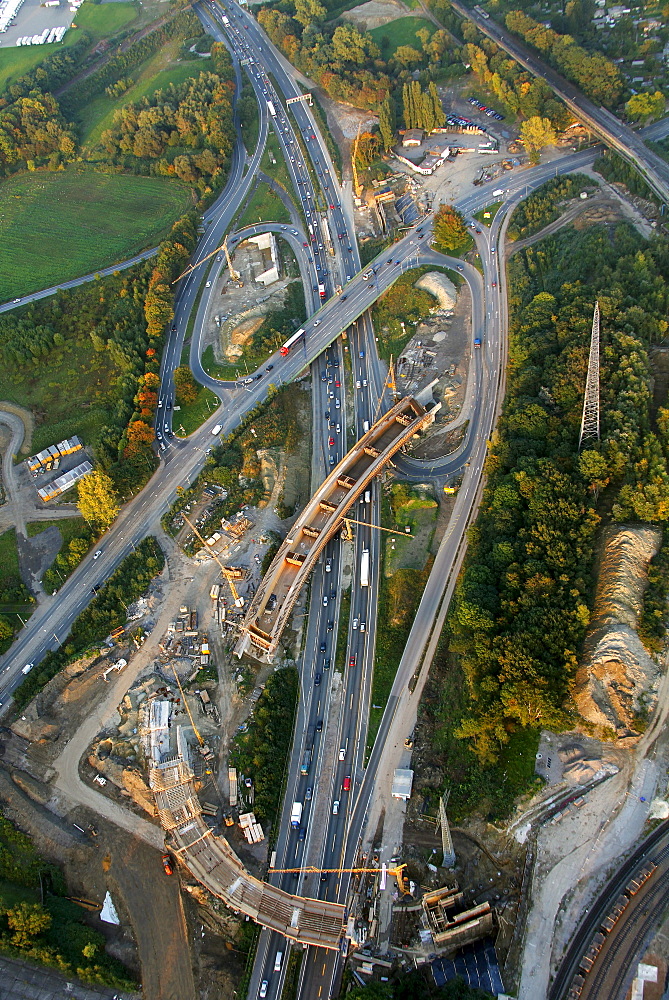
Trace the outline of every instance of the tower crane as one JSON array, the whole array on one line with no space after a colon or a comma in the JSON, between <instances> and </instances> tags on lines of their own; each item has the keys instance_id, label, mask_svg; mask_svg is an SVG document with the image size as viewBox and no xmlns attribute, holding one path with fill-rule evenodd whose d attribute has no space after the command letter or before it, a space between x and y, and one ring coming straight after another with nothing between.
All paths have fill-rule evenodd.
<instances>
[{"instance_id":1,"label":"tower crane","mask_svg":"<svg viewBox=\"0 0 669 1000\"><path fill-rule=\"evenodd\" d=\"M342 518L343 523L342 534L345 540L352 541L353 535L350 525L355 524L374 529L388 532L394 535L401 534L409 535L411 532L401 532L399 528L389 529L383 526L361 521L347 517Z\"/></svg>"},{"instance_id":2,"label":"tower crane","mask_svg":"<svg viewBox=\"0 0 669 1000\"><path fill-rule=\"evenodd\" d=\"M360 122L359 125L351 159L354 182L354 189L355 197L359 199L362 193L363 188L359 181L356 161L360 137L362 122Z\"/></svg>"},{"instance_id":3,"label":"tower crane","mask_svg":"<svg viewBox=\"0 0 669 1000\"><path fill-rule=\"evenodd\" d=\"M244 605L244 598L240 596L234 584L232 576L227 568L223 564L215 552L210 552L217 563L224 577L227 581L233 596L235 606L241 609ZM182 513L184 520L193 531L197 538L201 541L203 545L206 545L205 540L194 525L190 521L186 515Z\"/></svg>"},{"instance_id":4,"label":"tower crane","mask_svg":"<svg viewBox=\"0 0 669 1000\"><path fill-rule=\"evenodd\" d=\"M388 375L384 384L384 389L389 388L392 394L393 402L396 402L398 394L396 382L395 369L393 361L393 357L391 354L389 365ZM376 423L383 399L383 391L380 395L374 417L373 423Z\"/></svg>"},{"instance_id":5,"label":"tower crane","mask_svg":"<svg viewBox=\"0 0 669 1000\"><path fill-rule=\"evenodd\" d=\"M383 864L379 867L363 867L321 868L312 866L293 868L269 868L269 874L279 873L316 874L340 874L344 873L355 874L372 874L381 878L381 889L385 888L385 880L387 876L393 876L397 879L398 887L402 893L407 893L409 889L409 881L404 873L407 866L403 864L393 867L389 867Z\"/></svg>"}]
</instances>

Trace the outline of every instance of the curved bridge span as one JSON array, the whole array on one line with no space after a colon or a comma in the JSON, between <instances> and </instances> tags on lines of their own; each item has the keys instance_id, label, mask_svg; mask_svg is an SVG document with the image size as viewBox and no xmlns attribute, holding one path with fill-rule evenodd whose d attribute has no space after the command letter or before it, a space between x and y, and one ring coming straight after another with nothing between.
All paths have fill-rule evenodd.
<instances>
[{"instance_id":1,"label":"curved bridge span","mask_svg":"<svg viewBox=\"0 0 669 1000\"><path fill-rule=\"evenodd\" d=\"M259 924L282 934L290 941L334 950L339 949L344 931L344 906L323 900L295 896L256 878L249 873L225 838L215 835L205 820L195 789L194 773L180 755L171 760L153 765L150 770L149 781L154 794L161 823L167 834L171 847L197 880L234 911L243 913Z\"/></svg>"},{"instance_id":2,"label":"curved bridge span","mask_svg":"<svg viewBox=\"0 0 669 1000\"><path fill-rule=\"evenodd\" d=\"M328 541L341 528L345 515L375 477L380 474L398 450L435 419L436 407L428 412L414 398L406 397L399 401L361 437L321 485L298 518L274 558L248 608L243 627L244 632L235 649L239 656L255 647L271 658L275 652L297 597Z\"/></svg>"}]
</instances>

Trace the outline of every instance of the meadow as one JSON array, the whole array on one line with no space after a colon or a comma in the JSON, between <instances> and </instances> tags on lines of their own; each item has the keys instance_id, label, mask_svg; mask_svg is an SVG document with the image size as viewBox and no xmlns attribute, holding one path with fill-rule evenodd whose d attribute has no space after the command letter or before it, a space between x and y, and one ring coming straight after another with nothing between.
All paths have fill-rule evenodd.
<instances>
[{"instance_id":1,"label":"meadow","mask_svg":"<svg viewBox=\"0 0 669 1000\"><path fill-rule=\"evenodd\" d=\"M174 220L188 209L191 199L188 187L174 179L104 174L88 169L73 168L63 172L38 172L16 175L2 183L3 203L0 213L0 301L6 301L121 261L158 242L167 234Z\"/></svg>"},{"instance_id":2,"label":"meadow","mask_svg":"<svg viewBox=\"0 0 669 1000\"><path fill-rule=\"evenodd\" d=\"M369 32L381 49L383 58L388 59L393 55L399 46L410 46L422 52L422 42L416 36L416 32L424 28L428 30L431 37L436 29L432 23L422 18L411 16L406 16L390 22L373 29Z\"/></svg>"}]
</instances>

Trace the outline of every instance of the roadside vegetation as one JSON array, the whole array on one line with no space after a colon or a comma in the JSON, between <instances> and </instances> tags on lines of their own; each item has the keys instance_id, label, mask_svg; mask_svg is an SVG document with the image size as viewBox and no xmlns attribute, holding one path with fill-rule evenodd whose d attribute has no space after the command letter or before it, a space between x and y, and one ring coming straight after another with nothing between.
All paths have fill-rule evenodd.
<instances>
[{"instance_id":1,"label":"roadside vegetation","mask_svg":"<svg viewBox=\"0 0 669 1000\"><path fill-rule=\"evenodd\" d=\"M45 572L42 579L42 585L47 593L55 593L83 559L89 550L94 537L91 528L82 517L48 521L32 522L27 525L27 532L29 537L34 537L51 527L56 527L60 533L61 543L59 550L52 564Z\"/></svg>"},{"instance_id":2,"label":"roadside vegetation","mask_svg":"<svg viewBox=\"0 0 669 1000\"><path fill-rule=\"evenodd\" d=\"M661 548L648 566L648 583L643 595L642 608L637 627L638 634L646 647L655 655L660 654L664 645L667 598L669 591L669 539L665 533ZM669 416L669 412L665 410L664 421Z\"/></svg>"},{"instance_id":3,"label":"roadside vegetation","mask_svg":"<svg viewBox=\"0 0 669 1000\"><path fill-rule=\"evenodd\" d=\"M299 693L299 677L296 669L290 667L271 673L248 721L248 730L244 733L237 733L230 747L228 762L253 783L253 811L267 834L269 825L276 828L283 791L286 767L292 743L294 722Z\"/></svg>"},{"instance_id":4,"label":"roadside vegetation","mask_svg":"<svg viewBox=\"0 0 669 1000\"><path fill-rule=\"evenodd\" d=\"M260 181L256 186L242 216L236 223L236 228L240 229L269 221L279 223L287 223L291 221L289 212L283 202L278 195L267 183Z\"/></svg>"},{"instance_id":5,"label":"roadside vegetation","mask_svg":"<svg viewBox=\"0 0 669 1000\"><path fill-rule=\"evenodd\" d=\"M497 212L503 203L501 202L495 202L489 205L475 213L474 216L479 222L487 227L491 226Z\"/></svg>"},{"instance_id":6,"label":"roadside vegetation","mask_svg":"<svg viewBox=\"0 0 669 1000\"><path fill-rule=\"evenodd\" d=\"M54 652L49 651L40 663L24 679L14 692L14 703L17 710L21 710L65 665L78 659L88 650L100 644L113 629L125 623L127 606L142 595L147 589L153 577L162 571L165 560L162 550L153 536L149 536L137 545L133 552L126 557L86 608L75 620L67 636L58 636L63 644Z\"/></svg>"},{"instance_id":7,"label":"roadside vegetation","mask_svg":"<svg viewBox=\"0 0 669 1000\"><path fill-rule=\"evenodd\" d=\"M373 325L378 337L378 348L379 356L388 361L391 355L396 359L414 334L416 324L425 317L436 304L434 297L426 291L415 287L415 283L425 273L439 268L425 266L401 274L393 285L378 298L372 308Z\"/></svg>"},{"instance_id":8,"label":"roadside vegetation","mask_svg":"<svg viewBox=\"0 0 669 1000\"><path fill-rule=\"evenodd\" d=\"M653 201L658 201L656 195L634 167L613 151L607 150L594 161L593 168L609 182L622 182L632 194Z\"/></svg>"},{"instance_id":9,"label":"roadside vegetation","mask_svg":"<svg viewBox=\"0 0 669 1000\"><path fill-rule=\"evenodd\" d=\"M413 1000L493 1000L487 992L469 986L459 976L455 979L447 982L441 987L435 986L434 980L421 969L394 977L388 982L373 981L364 986L354 985L345 995L352 1000Z\"/></svg>"},{"instance_id":10,"label":"roadside vegetation","mask_svg":"<svg viewBox=\"0 0 669 1000\"><path fill-rule=\"evenodd\" d=\"M637 521L663 524L669 515L669 421L661 410L655 423L651 418L651 371L646 348L665 337L669 286L669 245L660 239L647 242L624 222L613 228L593 227L583 231L565 230L515 255L510 264L510 354L506 402L487 462L487 485L477 521L470 531L469 548L450 620L450 651L459 656L471 696L471 709L455 733L469 742L482 765L495 764L514 734L541 727L569 727L575 721L569 695L590 613L593 555L600 523ZM601 440L577 450L593 308L595 300L600 302L602 339Z\"/></svg>"},{"instance_id":11,"label":"roadside vegetation","mask_svg":"<svg viewBox=\"0 0 669 1000\"><path fill-rule=\"evenodd\" d=\"M514 211L508 224L507 235L510 240L523 239L533 235L558 218L562 213L565 203L574 198L584 191L589 192L596 186L592 179L582 174L571 174L564 177L552 178L521 202Z\"/></svg>"},{"instance_id":12,"label":"roadside vegetation","mask_svg":"<svg viewBox=\"0 0 669 1000\"><path fill-rule=\"evenodd\" d=\"M119 961L106 953L104 934L84 922L82 910L67 898L67 888L61 871L38 854L32 841L6 818L0 816L0 952L7 957L54 968L66 976L75 976L85 982L134 991L138 985L129 970Z\"/></svg>"},{"instance_id":13,"label":"roadside vegetation","mask_svg":"<svg viewBox=\"0 0 669 1000\"><path fill-rule=\"evenodd\" d=\"M21 617L25 620L32 612L34 600L21 578L19 568L16 533L13 527L0 534L0 653L5 652L11 645L17 632L22 628Z\"/></svg>"}]
</instances>

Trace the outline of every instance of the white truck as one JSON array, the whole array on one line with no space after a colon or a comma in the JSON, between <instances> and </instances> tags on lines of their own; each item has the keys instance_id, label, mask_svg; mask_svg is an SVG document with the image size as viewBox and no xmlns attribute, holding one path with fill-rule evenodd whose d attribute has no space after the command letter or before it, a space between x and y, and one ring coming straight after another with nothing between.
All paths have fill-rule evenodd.
<instances>
[{"instance_id":1,"label":"white truck","mask_svg":"<svg viewBox=\"0 0 669 1000\"><path fill-rule=\"evenodd\" d=\"M299 829L301 821L303 806L302 802L294 802L292 807L291 816L291 827L294 829Z\"/></svg>"},{"instance_id":2,"label":"white truck","mask_svg":"<svg viewBox=\"0 0 669 1000\"><path fill-rule=\"evenodd\" d=\"M370 554L368 549L363 549L361 561L360 578L360 585L364 587L369 586L369 576Z\"/></svg>"}]
</instances>

